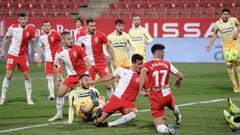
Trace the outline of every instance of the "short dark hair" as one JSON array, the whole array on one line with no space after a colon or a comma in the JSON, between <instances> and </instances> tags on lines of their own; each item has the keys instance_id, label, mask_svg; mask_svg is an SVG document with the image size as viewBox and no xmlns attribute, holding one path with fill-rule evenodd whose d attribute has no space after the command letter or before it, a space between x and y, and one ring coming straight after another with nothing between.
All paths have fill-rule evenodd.
<instances>
[{"instance_id":1,"label":"short dark hair","mask_svg":"<svg viewBox=\"0 0 240 135\"><path fill-rule=\"evenodd\" d=\"M231 13L229 9L227 8L223 8L222 11L222 15L224 11L225 12Z\"/></svg>"},{"instance_id":2,"label":"short dark hair","mask_svg":"<svg viewBox=\"0 0 240 135\"><path fill-rule=\"evenodd\" d=\"M134 54L131 59L132 64L133 63L136 63L137 60L143 60L143 56L139 54Z\"/></svg>"},{"instance_id":3,"label":"short dark hair","mask_svg":"<svg viewBox=\"0 0 240 135\"><path fill-rule=\"evenodd\" d=\"M85 73L83 74L79 77L79 80L83 78L84 77L89 77L89 75Z\"/></svg>"},{"instance_id":4,"label":"short dark hair","mask_svg":"<svg viewBox=\"0 0 240 135\"><path fill-rule=\"evenodd\" d=\"M61 36L70 35L70 32L68 31L63 31L61 34Z\"/></svg>"},{"instance_id":5,"label":"short dark hair","mask_svg":"<svg viewBox=\"0 0 240 135\"><path fill-rule=\"evenodd\" d=\"M27 17L27 14L25 13L19 13L19 17Z\"/></svg>"},{"instance_id":6,"label":"short dark hair","mask_svg":"<svg viewBox=\"0 0 240 135\"><path fill-rule=\"evenodd\" d=\"M49 23L49 21L48 20L44 20L42 23L42 25L45 23Z\"/></svg>"},{"instance_id":7,"label":"short dark hair","mask_svg":"<svg viewBox=\"0 0 240 135\"><path fill-rule=\"evenodd\" d=\"M133 13L132 15L133 19L135 17L139 17L141 16L135 13Z\"/></svg>"},{"instance_id":8,"label":"short dark hair","mask_svg":"<svg viewBox=\"0 0 240 135\"><path fill-rule=\"evenodd\" d=\"M80 21L83 26L83 22L82 18L78 17L75 19L75 23L78 21Z\"/></svg>"},{"instance_id":9,"label":"short dark hair","mask_svg":"<svg viewBox=\"0 0 240 135\"><path fill-rule=\"evenodd\" d=\"M86 21L87 26L90 22L95 22L97 21L93 18L88 18Z\"/></svg>"},{"instance_id":10,"label":"short dark hair","mask_svg":"<svg viewBox=\"0 0 240 135\"><path fill-rule=\"evenodd\" d=\"M119 18L115 20L115 25L120 24L124 24L124 20L123 19L119 19Z\"/></svg>"},{"instance_id":11,"label":"short dark hair","mask_svg":"<svg viewBox=\"0 0 240 135\"><path fill-rule=\"evenodd\" d=\"M165 48L165 46L161 44L154 44L151 49L152 54L156 53L155 52L155 51L160 50L164 50Z\"/></svg>"}]
</instances>

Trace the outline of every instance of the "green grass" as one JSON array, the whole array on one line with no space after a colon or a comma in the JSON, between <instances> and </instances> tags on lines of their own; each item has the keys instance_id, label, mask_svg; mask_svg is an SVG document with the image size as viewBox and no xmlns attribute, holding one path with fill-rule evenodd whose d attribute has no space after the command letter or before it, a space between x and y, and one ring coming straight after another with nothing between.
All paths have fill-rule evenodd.
<instances>
[{"instance_id":1,"label":"green grass","mask_svg":"<svg viewBox=\"0 0 240 135\"><path fill-rule=\"evenodd\" d=\"M34 106L30 106L26 104L24 82L21 73L16 71L10 85L5 105L0 107L0 131L9 129L49 123L46 120L55 114L55 101L50 102L46 100L48 93L46 80L38 78L46 78L42 69L38 69L36 65L31 64L31 73L30 73L32 80ZM231 85L226 69L225 64L213 64L207 63L196 64L176 63L175 65L184 75L184 80L182 84L182 88L179 90L173 90L176 103L180 104L203 101L230 97L238 99L239 94L234 94ZM58 124L41 127L3 133L1 134L28 135L48 135L46 134L57 135L76 134L87 135L91 134L96 135L129 135L127 134L135 135L158 134L153 124L150 112L139 112L138 116L134 121L122 126L111 128L95 128L92 122L84 123L77 120L71 125ZM229 135L233 134L230 129L225 123L222 112L227 106L226 101L211 103L179 107L183 118L182 125L177 127L181 135ZM149 109L149 104L147 99L139 95L136 104L139 110L145 109ZM0 82L1 84L5 74L5 63L1 62L0 65ZM170 111L167 108L166 113L167 122L175 124ZM97 85L97 87L103 95L107 95L102 85ZM64 121L67 120L67 102L65 102L64 113ZM119 117L119 116L109 117L108 122ZM239 103L239 100L234 100L234 102Z\"/></svg>"}]
</instances>

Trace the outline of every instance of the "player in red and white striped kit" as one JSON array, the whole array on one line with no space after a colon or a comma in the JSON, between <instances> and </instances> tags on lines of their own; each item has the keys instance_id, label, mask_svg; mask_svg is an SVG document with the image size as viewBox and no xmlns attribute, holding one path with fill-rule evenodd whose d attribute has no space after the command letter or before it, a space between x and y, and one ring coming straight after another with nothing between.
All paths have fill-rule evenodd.
<instances>
[{"instance_id":1,"label":"player in red and white striped kit","mask_svg":"<svg viewBox=\"0 0 240 135\"><path fill-rule=\"evenodd\" d=\"M87 30L83 27L83 22L81 18L79 17L75 19L76 30L75 28L74 33L74 35L73 36L74 40L74 44L78 44L77 41L77 36L78 36L80 32L85 31Z\"/></svg>"},{"instance_id":2,"label":"player in red and white striped kit","mask_svg":"<svg viewBox=\"0 0 240 135\"><path fill-rule=\"evenodd\" d=\"M54 75L53 77L54 70L53 72L54 67L54 63L55 55L58 49L60 49L60 47L61 37L59 33L52 29L51 28L50 22L46 20L47 21L43 21L42 24L43 33L40 37L39 40L39 55L38 66L41 67L42 62L41 58L44 50L45 52L45 72L48 83L49 95L48 100L54 100L55 98L54 91ZM58 78L55 78L56 79L62 78L61 77L62 67L60 63L60 66L58 70Z\"/></svg>"},{"instance_id":3,"label":"player in red and white striped kit","mask_svg":"<svg viewBox=\"0 0 240 135\"><path fill-rule=\"evenodd\" d=\"M92 67L91 68L89 74L92 80L96 80L95 79L97 73L99 74L101 78L106 76L107 74L108 76L108 68L107 63L105 58L103 49L103 45L107 45L106 46L111 57L111 62L113 67L116 68L116 63L115 58L114 51L110 44L109 43L107 38L102 32L96 31L96 23L95 19L91 18L89 18L86 20L87 30L85 31L83 31L79 33L78 32L77 39L78 44L84 47L89 58L91 62ZM105 82L104 84L107 90L108 97L110 97L112 93L113 92L112 87L110 82Z\"/></svg>"},{"instance_id":4,"label":"player in red and white striped kit","mask_svg":"<svg viewBox=\"0 0 240 135\"><path fill-rule=\"evenodd\" d=\"M151 50L153 55L153 59L151 61L144 63L141 73L140 78L139 89L143 91L143 87L146 76L149 84L150 92L149 96L150 100L151 108L152 115L154 122L156 128L159 133L168 133L176 135L179 133L173 128L172 124L167 125L166 127L164 120L164 115L165 107L167 107L171 110L172 110L174 116L176 120L176 124L179 125L181 122L181 116L178 107L175 105L174 98L170 89L169 85L169 81L170 73L171 73L176 76L176 80L174 84L175 88L179 88L180 86L180 82L183 78L183 76L170 62L163 60L164 56L164 51L165 47L161 44L156 44L152 46Z\"/></svg>"},{"instance_id":5,"label":"player in red and white striped kit","mask_svg":"<svg viewBox=\"0 0 240 135\"><path fill-rule=\"evenodd\" d=\"M101 117L97 118L95 122L97 127L103 127L107 126L110 127L115 126L126 123L136 118L137 113L137 109L135 106L135 101L137 96L139 92L139 78L140 72L142 68L143 62L143 58L142 56L138 54L134 54L131 59L132 63L132 67L129 69L124 68L120 68L115 71L113 75L109 75L96 81L95 83L101 82L103 81L107 81L111 80L115 78L119 78L119 82L117 86L115 91L106 104L103 108ZM105 119L117 111L119 111L122 113L122 117L114 121L110 122L103 122ZM97 116L99 112L97 110L96 116Z\"/></svg>"},{"instance_id":6,"label":"player in red and white striped kit","mask_svg":"<svg viewBox=\"0 0 240 135\"><path fill-rule=\"evenodd\" d=\"M54 121L62 118L62 111L64 103L64 95L71 89L75 88L76 84L78 84L80 76L91 68L91 65L87 55L86 54L82 47L75 45L72 44L72 37L70 33L66 31L61 34L62 36L62 41L61 41L64 46L59 50L58 51L55 57L54 63L56 70L55 68L56 71L59 65L61 60L65 66L68 75L66 78L59 88L56 102L57 114L53 117L48 120L49 121Z\"/></svg>"},{"instance_id":7,"label":"player in red and white striped kit","mask_svg":"<svg viewBox=\"0 0 240 135\"><path fill-rule=\"evenodd\" d=\"M1 52L0 57L5 57L5 48L7 44L9 38L11 38L11 43L8 51L6 67L6 75L3 81L2 87L2 91L0 101L0 105L3 105L5 100L8 89L9 84L13 74L15 66L17 66L18 70L22 72L25 80L25 85L27 98L27 102L30 106L34 104L32 100L31 93L32 95L32 88L29 73L30 67L29 69L28 56L28 44L30 40L32 46L33 46L34 51L36 52L35 39L35 31L33 27L29 25L27 25L27 14L23 13L20 13L19 16L18 20L18 24L13 24L9 27L7 32L4 38L3 37ZM37 53L35 53L35 62L37 59Z\"/></svg>"}]
</instances>

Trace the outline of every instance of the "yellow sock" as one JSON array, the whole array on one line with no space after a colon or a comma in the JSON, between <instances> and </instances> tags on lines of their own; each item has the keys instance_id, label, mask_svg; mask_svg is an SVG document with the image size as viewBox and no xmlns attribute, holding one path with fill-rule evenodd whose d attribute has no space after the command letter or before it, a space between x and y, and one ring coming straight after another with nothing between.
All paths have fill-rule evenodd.
<instances>
[{"instance_id":1,"label":"yellow sock","mask_svg":"<svg viewBox=\"0 0 240 135\"><path fill-rule=\"evenodd\" d=\"M227 69L228 73L231 81L232 81L234 92L238 92L238 86L235 79L234 72L233 68L229 69L228 67Z\"/></svg>"},{"instance_id":2,"label":"yellow sock","mask_svg":"<svg viewBox=\"0 0 240 135\"><path fill-rule=\"evenodd\" d=\"M240 71L240 66L236 66L237 74L238 78L238 82L239 82L238 84L240 84ZM240 88L239 91L240 93ZM240 85L239 85L239 86L240 86Z\"/></svg>"}]
</instances>

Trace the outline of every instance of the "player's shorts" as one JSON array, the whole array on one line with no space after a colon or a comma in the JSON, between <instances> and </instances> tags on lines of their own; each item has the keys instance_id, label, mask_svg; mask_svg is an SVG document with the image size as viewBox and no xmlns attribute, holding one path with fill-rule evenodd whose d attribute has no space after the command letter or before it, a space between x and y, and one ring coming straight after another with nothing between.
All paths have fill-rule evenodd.
<instances>
[{"instance_id":1,"label":"player's shorts","mask_svg":"<svg viewBox=\"0 0 240 135\"><path fill-rule=\"evenodd\" d=\"M240 56L240 45L239 46L237 42L233 42L227 45L223 46L223 54L225 59L225 53L228 51L226 50L233 49L237 50L237 51ZM225 61L227 65L232 64L232 63ZM239 56L238 60L239 62L240 58Z\"/></svg>"},{"instance_id":2,"label":"player's shorts","mask_svg":"<svg viewBox=\"0 0 240 135\"><path fill-rule=\"evenodd\" d=\"M6 69L9 70L14 70L15 66L17 65L19 71L23 72L25 71L29 71L30 69L28 60L27 56L15 56L8 54L7 56L7 60Z\"/></svg>"},{"instance_id":3,"label":"player's shorts","mask_svg":"<svg viewBox=\"0 0 240 135\"><path fill-rule=\"evenodd\" d=\"M76 103L76 114L78 118L85 122L88 121L92 120L92 116L96 111L95 107L96 108L95 106L94 108L92 101L90 100L82 100L84 101L80 101ZM79 109L82 107L84 107L86 110L86 112L83 112Z\"/></svg>"},{"instance_id":4,"label":"player's shorts","mask_svg":"<svg viewBox=\"0 0 240 135\"><path fill-rule=\"evenodd\" d=\"M95 66L91 66L91 68L89 72L89 74L92 80L95 80L96 74L98 73L102 79L102 77L104 77L109 74L108 68L106 64L106 66L99 66L93 65Z\"/></svg>"},{"instance_id":5,"label":"player's shorts","mask_svg":"<svg viewBox=\"0 0 240 135\"><path fill-rule=\"evenodd\" d=\"M150 95L150 99L151 109L152 117L154 118L158 118L163 116L165 111L165 107L169 107L167 108L172 109L175 107L175 103L174 98L171 92L168 96L163 97L161 91L155 91L151 90Z\"/></svg>"},{"instance_id":6,"label":"player's shorts","mask_svg":"<svg viewBox=\"0 0 240 135\"><path fill-rule=\"evenodd\" d=\"M45 64L45 73L46 75L53 74L54 62L50 62L46 61ZM60 65L58 68L58 73L61 74L62 72L62 63L61 61L59 65Z\"/></svg>"},{"instance_id":7,"label":"player's shorts","mask_svg":"<svg viewBox=\"0 0 240 135\"><path fill-rule=\"evenodd\" d=\"M127 109L135 108L136 109L134 102L123 100L119 99L117 96L113 95L112 95L109 100L105 105L103 108L103 112L110 114L112 114L118 111L122 112L121 113L121 114L125 114Z\"/></svg>"},{"instance_id":8,"label":"player's shorts","mask_svg":"<svg viewBox=\"0 0 240 135\"><path fill-rule=\"evenodd\" d=\"M71 75L67 76L63 83L65 85L71 88L76 88L74 87L78 84L79 80L79 75Z\"/></svg>"}]
</instances>

